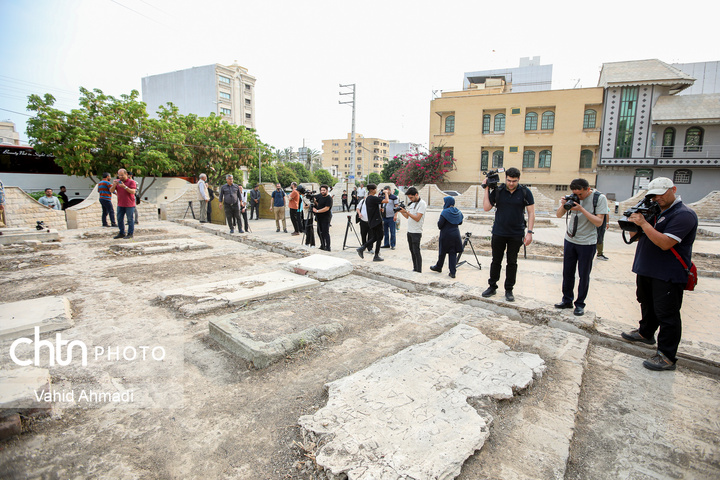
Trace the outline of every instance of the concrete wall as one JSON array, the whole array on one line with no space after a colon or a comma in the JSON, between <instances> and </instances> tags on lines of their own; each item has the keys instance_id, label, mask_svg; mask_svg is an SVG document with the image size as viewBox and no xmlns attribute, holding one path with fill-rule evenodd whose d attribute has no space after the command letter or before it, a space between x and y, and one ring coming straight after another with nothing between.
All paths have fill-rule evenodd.
<instances>
[{"instance_id":1,"label":"concrete wall","mask_svg":"<svg viewBox=\"0 0 720 480\"><path fill-rule=\"evenodd\" d=\"M91 228L102 225L102 207L99 200L99 194L96 186L83 202L65 210L67 219L67 229ZM142 201L139 206L136 207L138 212L138 221L154 221L158 219L158 210L156 204ZM112 201L115 215L117 215L117 197L113 194ZM109 223L115 223L114 219Z\"/></svg>"},{"instance_id":2,"label":"concrete wall","mask_svg":"<svg viewBox=\"0 0 720 480\"><path fill-rule=\"evenodd\" d=\"M679 194L685 203L698 202L715 190L720 183L720 169L713 168L681 167L654 167L646 167L653 170L653 178L666 177L673 179L675 170L686 169L692 171L691 184L677 184ZM603 167L598 174L598 189L604 193L614 193L619 201L629 198L632 194L634 176L636 168L646 168L644 167Z\"/></svg>"},{"instance_id":3,"label":"concrete wall","mask_svg":"<svg viewBox=\"0 0 720 480\"><path fill-rule=\"evenodd\" d=\"M200 204L198 198L198 191L195 185L187 183L179 194L165 202L159 203L160 217L161 220L175 220L183 218L188 208L189 202L193 201L193 210L197 219L199 219L199 210ZM189 217L192 218L191 214L188 212Z\"/></svg>"},{"instance_id":4,"label":"concrete wall","mask_svg":"<svg viewBox=\"0 0 720 480\"><path fill-rule=\"evenodd\" d=\"M720 221L720 191L715 190L699 201L689 205L698 215L699 219L703 220Z\"/></svg>"},{"instance_id":5,"label":"concrete wall","mask_svg":"<svg viewBox=\"0 0 720 480\"><path fill-rule=\"evenodd\" d=\"M34 228L37 221L43 221L46 227L58 230L67 230L65 211L49 209L38 202L18 187L11 187L5 186L5 213L6 225L9 227Z\"/></svg>"}]
</instances>

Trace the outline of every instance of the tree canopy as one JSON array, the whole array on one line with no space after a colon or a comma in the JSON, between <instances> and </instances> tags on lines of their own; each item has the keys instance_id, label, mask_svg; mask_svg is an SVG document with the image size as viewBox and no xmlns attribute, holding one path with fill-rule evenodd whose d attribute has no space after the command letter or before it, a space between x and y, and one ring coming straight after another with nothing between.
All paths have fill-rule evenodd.
<instances>
[{"instance_id":1,"label":"tree canopy","mask_svg":"<svg viewBox=\"0 0 720 480\"><path fill-rule=\"evenodd\" d=\"M319 184L326 184L332 188L336 182L336 180L328 170L324 169L320 169L314 172L315 178Z\"/></svg>"}]
</instances>

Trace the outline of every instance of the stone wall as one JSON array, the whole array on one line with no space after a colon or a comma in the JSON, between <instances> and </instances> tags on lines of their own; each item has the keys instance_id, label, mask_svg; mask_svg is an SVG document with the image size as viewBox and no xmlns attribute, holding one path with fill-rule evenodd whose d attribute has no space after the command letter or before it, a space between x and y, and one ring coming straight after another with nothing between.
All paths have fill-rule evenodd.
<instances>
[{"instance_id":1,"label":"stone wall","mask_svg":"<svg viewBox=\"0 0 720 480\"><path fill-rule=\"evenodd\" d=\"M188 208L189 202L193 201L193 210L196 220L200 218L199 213L200 203L198 199L198 190L196 184L187 183L182 191L176 196L165 202L159 204L160 220L178 220L183 218ZM189 219L193 216L188 212Z\"/></svg>"},{"instance_id":2,"label":"stone wall","mask_svg":"<svg viewBox=\"0 0 720 480\"><path fill-rule=\"evenodd\" d=\"M711 221L720 221L720 191L716 190L710 193L702 199L689 205L697 214L699 219Z\"/></svg>"},{"instance_id":3,"label":"stone wall","mask_svg":"<svg viewBox=\"0 0 720 480\"><path fill-rule=\"evenodd\" d=\"M536 215L545 214L554 215L559 205L559 200L562 195L558 195L564 192L557 192L559 193L555 198L549 197L542 191L536 187L533 186L529 188L532 193L535 204L535 209Z\"/></svg>"},{"instance_id":4,"label":"stone wall","mask_svg":"<svg viewBox=\"0 0 720 480\"><path fill-rule=\"evenodd\" d=\"M88 197L81 203L66 209L67 221L67 229L73 229L90 228L102 225L102 207L99 200L98 186L96 185ZM136 208L138 212L138 221L142 223L144 221L154 221L158 219L158 210L156 204L142 201ZM117 216L117 198L115 194L112 197L113 211ZM115 218L112 221L108 220L109 223L115 223Z\"/></svg>"},{"instance_id":5,"label":"stone wall","mask_svg":"<svg viewBox=\"0 0 720 480\"><path fill-rule=\"evenodd\" d=\"M35 228L37 221L43 221L47 228L59 230L67 230L65 211L49 209L41 204L18 187L5 187L5 194L6 198L5 205L5 215L7 227Z\"/></svg>"},{"instance_id":6,"label":"stone wall","mask_svg":"<svg viewBox=\"0 0 720 480\"><path fill-rule=\"evenodd\" d=\"M484 193L482 188L478 185L471 185L465 192L455 198L457 208L461 209L472 209L483 208L483 197Z\"/></svg>"}]
</instances>

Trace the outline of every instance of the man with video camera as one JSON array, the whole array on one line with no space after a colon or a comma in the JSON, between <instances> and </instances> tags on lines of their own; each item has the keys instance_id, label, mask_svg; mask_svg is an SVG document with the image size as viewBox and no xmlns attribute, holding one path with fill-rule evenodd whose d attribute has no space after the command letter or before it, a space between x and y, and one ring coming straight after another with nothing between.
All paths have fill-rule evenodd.
<instances>
[{"instance_id":1,"label":"man with video camera","mask_svg":"<svg viewBox=\"0 0 720 480\"><path fill-rule=\"evenodd\" d=\"M368 240L360 247L356 251L361 258L364 258L364 250L374 243L376 243L373 261L379 262L385 260L379 254L383 237L383 223L381 215L380 206L389 202L389 190L384 190L384 196L380 197L376 195L377 187L375 184L368 184L367 189L368 195L366 199L367 212L369 228L369 233Z\"/></svg>"},{"instance_id":2,"label":"man with video camera","mask_svg":"<svg viewBox=\"0 0 720 480\"><path fill-rule=\"evenodd\" d=\"M332 213L333 199L328 193L329 189L328 185L320 185L320 194L315 196L314 201L313 214L314 212L317 222L317 229L321 244L320 249L330 252L330 237L329 230Z\"/></svg>"},{"instance_id":3,"label":"man with video camera","mask_svg":"<svg viewBox=\"0 0 720 480\"><path fill-rule=\"evenodd\" d=\"M593 260L596 252L597 236L597 228L603 224L603 215L608 211L606 196L591 189L587 180L579 178L573 180L570 185L572 194L562 198L556 216L560 218L567 213L567 227L564 243L562 301L554 306L560 309L573 308L575 277L576 268L579 276L578 293L574 303L574 315L579 316L584 315L585 302L589 289L589 281Z\"/></svg>"},{"instance_id":4,"label":"man with video camera","mask_svg":"<svg viewBox=\"0 0 720 480\"><path fill-rule=\"evenodd\" d=\"M656 354L642 363L644 367L655 371L676 370L676 355L682 332L680 312L684 290L687 285L693 245L696 236L698 221L696 213L684 204L676 195L677 188L669 178L659 177L649 183L646 198L658 203L661 210L653 224L649 223L644 215L638 212L630 214L628 220L638 226L639 230L631 235L631 239L638 240L632 271L636 273L637 299L641 306L642 317L639 323L639 328L621 335L625 340L653 345L655 341L655 332L659 329Z\"/></svg>"},{"instance_id":5,"label":"man with video camera","mask_svg":"<svg viewBox=\"0 0 720 480\"><path fill-rule=\"evenodd\" d=\"M518 252L522 244L529 246L533 239L533 230L535 219L535 212L534 199L531 191L526 187L519 184L520 172L517 168L512 167L505 171L506 183L497 185L499 178L495 172L489 172L482 183L484 190L483 207L484 211L490 211L494 206L496 210L491 239L492 259L490 271L489 286L481 295L486 298L495 295L501 271L503 257L507 248L506 276L504 285L506 301L514 302L513 288L516 282ZM525 234L525 221L524 212L526 208L528 213L528 230ZM493 189L492 184L498 186Z\"/></svg>"}]
</instances>

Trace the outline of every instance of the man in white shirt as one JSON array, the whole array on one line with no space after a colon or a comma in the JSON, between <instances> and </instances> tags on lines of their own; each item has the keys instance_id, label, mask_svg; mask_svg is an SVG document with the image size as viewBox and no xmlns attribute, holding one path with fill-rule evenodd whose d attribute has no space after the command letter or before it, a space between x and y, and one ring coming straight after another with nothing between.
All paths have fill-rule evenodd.
<instances>
[{"instance_id":1,"label":"man in white shirt","mask_svg":"<svg viewBox=\"0 0 720 480\"><path fill-rule=\"evenodd\" d=\"M60 210L62 209L58 198L53 196L53 190L48 187L45 191L45 196L41 197L38 202L47 207L51 209Z\"/></svg>"},{"instance_id":2,"label":"man in white shirt","mask_svg":"<svg viewBox=\"0 0 720 480\"><path fill-rule=\"evenodd\" d=\"M209 195L208 188L206 182L207 178L205 173L199 175L199 180L197 184L198 192L198 197L200 205L200 223L207 223L208 220L207 215L207 207L209 200Z\"/></svg>"},{"instance_id":3,"label":"man in white shirt","mask_svg":"<svg viewBox=\"0 0 720 480\"><path fill-rule=\"evenodd\" d=\"M408 219L407 238L413 262L413 272L422 273L422 260L420 246L424 217L427 207L426 202L420 198L418 191L415 187L411 187L405 192L410 202L406 209L402 207L399 213Z\"/></svg>"},{"instance_id":4,"label":"man in white shirt","mask_svg":"<svg viewBox=\"0 0 720 480\"><path fill-rule=\"evenodd\" d=\"M361 200L367 196L367 190L364 185L364 183L361 183L359 188L357 190L357 195L358 201Z\"/></svg>"}]
</instances>

